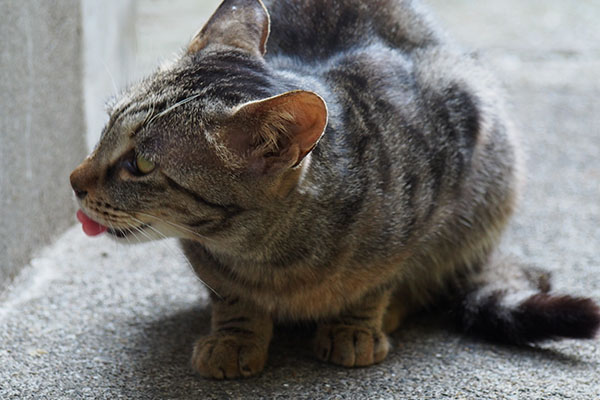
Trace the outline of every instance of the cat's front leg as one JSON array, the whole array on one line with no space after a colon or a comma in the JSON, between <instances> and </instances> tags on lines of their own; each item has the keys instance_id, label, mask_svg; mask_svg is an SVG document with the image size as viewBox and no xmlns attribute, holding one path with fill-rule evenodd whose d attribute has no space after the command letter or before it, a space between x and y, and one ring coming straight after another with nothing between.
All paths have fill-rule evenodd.
<instances>
[{"instance_id":1,"label":"cat's front leg","mask_svg":"<svg viewBox=\"0 0 600 400\"><path fill-rule=\"evenodd\" d=\"M220 379L227 379L252 376L262 371L266 363L269 343L272 337L273 323L271 317L250 306L239 299L233 298L213 299L212 312L211 333L199 339L195 344L192 359L192 367L204 377Z\"/></svg>"},{"instance_id":2,"label":"cat's front leg","mask_svg":"<svg viewBox=\"0 0 600 400\"><path fill-rule=\"evenodd\" d=\"M390 299L390 293L386 291L370 295L346 310L336 318L322 322L318 325L314 342L314 349L317 357L324 361L348 367L355 367L366 366L380 362L386 357L390 347L388 339L383 330L383 316Z\"/></svg>"}]
</instances>

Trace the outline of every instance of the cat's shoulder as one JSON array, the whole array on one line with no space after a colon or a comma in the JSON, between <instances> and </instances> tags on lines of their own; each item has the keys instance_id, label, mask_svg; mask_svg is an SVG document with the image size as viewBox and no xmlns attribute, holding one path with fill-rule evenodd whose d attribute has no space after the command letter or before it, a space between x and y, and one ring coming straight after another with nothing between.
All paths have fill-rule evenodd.
<instances>
[{"instance_id":1,"label":"cat's shoulder","mask_svg":"<svg viewBox=\"0 0 600 400\"><path fill-rule=\"evenodd\" d=\"M342 51L354 48L367 46L379 42L391 47L409 51L413 49L439 43L440 36L419 1L411 0L291 0L287 1L265 0L265 5L271 17L271 34L269 38L268 49L269 53L292 55L307 60L319 60L326 59Z\"/></svg>"}]
</instances>

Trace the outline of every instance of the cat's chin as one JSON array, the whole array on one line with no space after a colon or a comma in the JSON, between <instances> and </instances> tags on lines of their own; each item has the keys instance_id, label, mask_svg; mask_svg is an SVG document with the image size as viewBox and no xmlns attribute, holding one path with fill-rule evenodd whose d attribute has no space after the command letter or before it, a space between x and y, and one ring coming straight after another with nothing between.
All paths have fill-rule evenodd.
<instances>
[{"instance_id":1,"label":"cat's chin","mask_svg":"<svg viewBox=\"0 0 600 400\"><path fill-rule=\"evenodd\" d=\"M106 232L109 237L119 242L129 244L141 243L161 239L161 237L155 237L152 231L148 229L150 226L146 224L137 227L127 228L107 228Z\"/></svg>"},{"instance_id":2,"label":"cat's chin","mask_svg":"<svg viewBox=\"0 0 600 400\"><path fill-rule=\"evenodd\" d=\"M131 229L125 228L126 229L112 228L106 228L106 233L111 236L119 239L123 239L131 237L135 237L134 230L135 229Z\"/></svg>"}]
</instances>

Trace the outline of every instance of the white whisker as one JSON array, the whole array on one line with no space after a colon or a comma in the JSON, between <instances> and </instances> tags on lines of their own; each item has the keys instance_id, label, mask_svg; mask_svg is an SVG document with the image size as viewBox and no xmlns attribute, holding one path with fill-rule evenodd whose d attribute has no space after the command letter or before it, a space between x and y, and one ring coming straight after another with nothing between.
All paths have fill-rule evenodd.
<instances>
[{"instance_id":1,"label":"white whisker","mask_svg":"<svg viewBox=\"0 0 600 400\"><path fill-rule=\"evenodd\" d=\"M147 239L148 241L152 241L154 239L153 238L141 228L130 223L126 224L128 225L130 231L136 238L139 242L139 239L135 233L136 232L137 232Z\"/></svg>"},{"instance_id":2,"label":"white whisker","mask_svg":"<svg viewBox=\"0 0 600 400\"><path fill-rule=\"evenodd\" d=\"M112 241L114 244L115 251L118 251L118 242L116 241ZM107 223L110 229L112 229L114 232L114 227L108 220Z\"/></svg>"},{"instance_id":3,"label":"white whisker","mask_svg":"<svg viewBox=\"0 0 600 400\"><path fill-rule=\"evenodd\" d=\"M131 217L132 219L142 225L146 225L146 226L154 231L160 237L167 239L168 237L156 228L144 223L144 222L132 216ZM204 281L195 273L194 274L197 279L217 296L222 299L222 296L213 288ZM163 242L165 247L175 258L179 258L177 253L165 242ZM150 240L152 240L152 238L144 232L142 228L131 225L133 224L128 224L146 237ZM183 258L185 262L193 272L195 270L185 255Z\"/></svg>"},{"instance_id":4,"label":"white whisker","mask_svg":"<svg viewBox=\"0 0 600 400\"><path fill-rule=\"evenodd\" d=\"M149 121L150 121L154 114L155 108L155 104L153 103L151 108L146 115L142 124L142 126L146 126Z\"/></svg>"},{"instance_id":5,"label":"white whisker","mask_svg":"<svg viewBox=\"0 0 600 400\"><path fill-rule=\"evenodd\" d=\"M136 231L146 238L148 241L152 241L152 238L150 237L139 228L130 223L127 223L130 232L138 243L142 243L143 241L136 235L135 231ZM128 240L126 235L125 238ZM136 249L140 249L138 248L136 247Z\"/></svg>"},{"instance_id":6,"label":"white whisker","mask_svg":"<svg viewBox=\"0 0 600 400\"><path fill-rule=\"evenodd\" d=\"M113 92L118 94L119 90L113 75L110 70L110 69L105 61L102 60L102 63L104 67L106 72L110 79L113 86Z\"/></svg>"},{"instance_id":7,"label":"white whisker","mask_svg":"<svg viewBox=\"0 0 600 400\"><path fill-rule=\"evenodd\" d=\"M195 94L180 101L171 106L159 113L152 117L148 123L148 125L152 124L152 122L156 119L161 117L165 115L174 109L200 96L200 94Z\"/></svg>"},{"instance_id":8,"label":"white whisker","mask_svg":"<svg viewBox=\"0 0 600 400\"><path fill-rule=\"evenodd\" d=\"M156 228L152 226L147 224L140 220L132 216L131 217L132 219L141 225L145 225L145 227L149 228L153 231L162 239L167 239L168 237Z\"/></svg>"},{"instance_id":9,"label":"white whisker","mask_svg":"<svg viewBox=\"0 0 600 400\"><path fill-rule=\"evenodd\" d=\"M109 227L112 231L116 233L118 230L118 229L114 227L114 226L111 222L107 221ZM129 242L129 238L127 238L127 236L124 237L130 246L132 244L130 240Z\"/></svg>"},{"instance_id":10,"label":"white whisker","mask_svg":"<svg viewBox=\"0 0 600 400\"><path fill-rule=\"evenodd\" d=\"M174 223L163 219L153 215L141 212L137 212L137 214L157 219L159 221L167 224L184 231L192 234L196 236L201 239L205 239L207 238L194 231L180 224Z\"/></svg>"}]
</instances>

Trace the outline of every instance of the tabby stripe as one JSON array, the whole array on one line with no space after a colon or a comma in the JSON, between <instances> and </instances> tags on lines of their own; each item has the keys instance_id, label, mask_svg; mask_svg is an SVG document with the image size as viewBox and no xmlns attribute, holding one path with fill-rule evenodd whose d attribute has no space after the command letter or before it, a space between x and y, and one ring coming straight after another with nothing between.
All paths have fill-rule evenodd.
<instances>
[{"instance_id":1,"label":"tabby stripe","mask_svg":"<svg viewBox=\"0 0 600 400\"><path fill-rule=\"evenodd\" d=\"M211 223L217 222L216 221L215 219L198 219L200 220L195 220L190 222L186 222L185 225L192 228L201 228L205 227Z\"/></svg>"},{"instance_id":2,"label":"tabby stripe","mask_svg":"<svg viewBox=\"0 0 600 400\"><path fill-rule=\"evenodd\" d=\"M237 334L250 335L254 335L254 333L252 330L236 327L224 327L216 330L217 333L224 333Z\"/></svg>"},{"instance_id":3,"label":"tabby stripe","mask_svg":"<svg viewBox=\"0 0 600 400\"><path fill-rule=\"evenodd\" d=\"M223 205L211 202L205 199L201 196L193 191L184 187L180 185L169 177L167 175L166 178L167 182L171 188L175 190L180 191L193 198L199 203L211 208L220 210L224 213L227 218L234 216L240 213L245 210L238 206L234 205Z\"/></svg>"},{"instance_id":4,"label":"tabby stripe","mask_svg":"<svg viewBox=\"0 0 600 400\"><path fill-rule=\"evenodd\" d=\"M131 108L137 104L135 103L132 103L128 104L124 107L118 110L114 113L112 114L108 124L105 130L105 132L109 132L112 128L113 126L123 113Z\"/></svg>"},{"instance_id":5,"label":"tabby stripe","mask_svg":"<svg viewBox=\"0 0 600 400\"><path fill-rule=\"evenodd\" d=\"M158 105L154 99L153 101L146 103L140 104L134 102L122 108L112 115L109 121L109 124L106 129L106 132L108 132L124 114L133 114L138 113L147 112L153 108L164 107L166 100L161 101Z\"/></svg>"},{"instance_id":6,"label":"tabby stripe","mask_svg":"<svg viewBox=\"0 0 600 400\"><path fill-rule=\"evenodd\" d=\"M345 323L354 322L366 322L374 319L370 316L358 316L342 315L340 318L341 321Z\"/></svg>"},{"instance_id":7,"label":"tabby stripe","mask_svg":"<svg viewBox=\"0 0 600 400\"><path fill-rule=\"evenodd\" d=\"M250 319L242 316L243 317L238 317L227 319L229 320L222 321L218 321L218 324L222 326L226 325L235 324L242 324L250 321Z\"/></svg>"},{"instance_id":8,"label":"tabby stripe","mask_svg":"<svg viewBox=\"0 0 600 400\"><path fill-rule=\"evenodd\" d=\"M224 264L213 255L205 250L204 255L213 263L216 268L216 272L221 274L225 276L224 280L225 279L237 282L249 288L254 288L259 289L264 287L261 283L253 281L248 280L238 274L236 274L234 270L228 266ZM227 302L226 305L231 305L236 304L239 300L237 297L232 300Z\"/></svg>"}]
</instances>

